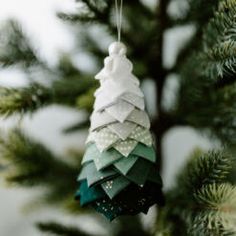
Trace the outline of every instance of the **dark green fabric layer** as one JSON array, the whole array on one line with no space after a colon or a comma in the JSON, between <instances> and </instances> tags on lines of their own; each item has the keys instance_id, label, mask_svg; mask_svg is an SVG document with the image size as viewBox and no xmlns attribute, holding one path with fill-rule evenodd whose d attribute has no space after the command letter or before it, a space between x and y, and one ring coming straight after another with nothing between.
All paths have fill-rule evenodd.
<instances>
[{"instance_id":1,"label":"dark green fabric layer","mask_svg":"<svg viewBox=\"0 0 236 236\"><path fill-rule=\"evenodd\" d=\"M86 163L82 170L78 179L79 182L83 180L87 181L89 187L96 185L100 185L106 193L111 199L113 198L129 185L133 183L137 185L142 186L148 181L153 182L159 185L163 185L162 184L161 178L157 170L157 166L151 162L139 157L135 163L131 165L131 168L127 171L127 167L124 165L120 165L119 170L113 165L103 170L98 171L95 166L93 161ZM124 167L124 171L120 168ZM126 175L122 174L126 172ZM125 159L128 160L128 158Z\"/></svg>"},{"instance_id":2,"label":"dark green fabric layer","mask_svg":"<svg viewBox=\"0 0 236 236\"><path fill-rule=\"evenodd\" d=\"M86 205L86 204L91 206L97 211L101 213L110 220L112 220L117 217L121 215L135 215L142 212L146 214L148 210L153 204L164 205L164 200L163 195L161 190L161 186L150 182L147 182L142 188L134 184L129 185L125 190L118 194L115 198L111 200L103 191L99 186L89 188L86 181L82 181L80 186L80 190L77 198L82 206Z\"/></svg>"},{"instance_id":3,"label":"dark green fabric layer","mask_svg":"<svg viewBox=\"0 0 236 236\"><path fill-rule=\"evenodd\" d=\"M105 197L106 197L106 195L104 191L102 190L100 186L91 187L89 188L86 180L85 180L81 182L79 186L79 190L76 192L75 199L80 201L80 205L83 206L87 205Z\"/></svg>"}]
</instances>

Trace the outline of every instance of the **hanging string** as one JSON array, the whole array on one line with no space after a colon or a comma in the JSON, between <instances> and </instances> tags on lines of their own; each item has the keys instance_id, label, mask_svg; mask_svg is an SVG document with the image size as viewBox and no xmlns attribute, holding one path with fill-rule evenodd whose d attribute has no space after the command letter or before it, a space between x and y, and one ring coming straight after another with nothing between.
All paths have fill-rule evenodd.
<instances>
[{"instance_id":1,"label":"hanging string","mask_svg":"<svg viewBox=\"0 0 236 236\"><path fill-rule=\"evenodd\" d=\"M118 37L118 42L122 41L121 40L121 35L122 25L123 9L123 0L119 0L119 4L118 5L118 0L115 0L116 16L117 31Z\"/></svg>"}]
</instances>

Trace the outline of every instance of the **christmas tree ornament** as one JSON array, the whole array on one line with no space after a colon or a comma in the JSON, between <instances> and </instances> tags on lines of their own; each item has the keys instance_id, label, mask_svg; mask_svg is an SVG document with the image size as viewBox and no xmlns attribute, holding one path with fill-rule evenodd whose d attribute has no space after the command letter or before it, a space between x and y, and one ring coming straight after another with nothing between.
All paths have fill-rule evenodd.
<instances>
[{"instance_id":1,"label":"christmas tree ornament","mask_svg":"<svg viewBox=\"0 0 236 236\"><path fill-rule=\"evenodd\" d=\"M117 0L116 5L118 19L118 41L111 44L109 48L109 55L104 61L104 68L94 78L100 81L100 86L94 94L95 98L94 109L90 118L91 124L88 137L86 142L87 148L82 161L82 169L78 177L79 187L75 198L79 200L81 206L91 206L97 211L103 214L110 220L122 215L134 215L141 212L147 213L149 208L154 204L163 205L162 185L162 181L158 172L157 161L152 136L150 132L150 119L145 111L144 96L140 88L140 81L132 74L133 66L126 56L127 50L125 45L120 42L121 21L122 11L122 1L119 12Z\"/></svg>"}]
</instances>

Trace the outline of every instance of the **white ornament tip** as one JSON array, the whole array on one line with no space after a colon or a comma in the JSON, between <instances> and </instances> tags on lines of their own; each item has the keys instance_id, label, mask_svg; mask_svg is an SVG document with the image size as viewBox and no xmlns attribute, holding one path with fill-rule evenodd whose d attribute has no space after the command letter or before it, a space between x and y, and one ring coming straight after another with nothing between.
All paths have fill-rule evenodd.
<instances>
[{"instance_id":1,"label":"white ornament tip","mask_svg":"<svg viewBox=\"0 0 236 236\"><path fill-rule=\"evenodd\" d=\"M119 42L113 42L109 47L109 54L110 56L115 55L125 56L127 51L127 49L125 45L123 43Z\"/></svg>"}]
</instances>

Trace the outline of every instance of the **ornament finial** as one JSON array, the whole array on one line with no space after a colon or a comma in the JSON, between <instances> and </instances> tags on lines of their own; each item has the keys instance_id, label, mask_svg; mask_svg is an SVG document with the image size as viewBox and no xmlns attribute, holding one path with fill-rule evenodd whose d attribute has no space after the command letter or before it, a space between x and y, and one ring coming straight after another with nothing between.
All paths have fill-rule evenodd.
<instances>
[{"instance_id":1,"label":"ornament finial","mask_svg":"<svg viewBox=\"0 0 236 236\"><path fill-rule=\"evenodd\" d=\"M114 55L125 56L127 51L127 49L125 45L123 43L119 42L113 42L109 47L109 54L110 56Z\"/></svg>"}]
</instances>

